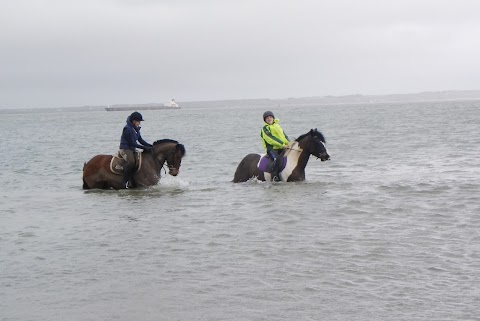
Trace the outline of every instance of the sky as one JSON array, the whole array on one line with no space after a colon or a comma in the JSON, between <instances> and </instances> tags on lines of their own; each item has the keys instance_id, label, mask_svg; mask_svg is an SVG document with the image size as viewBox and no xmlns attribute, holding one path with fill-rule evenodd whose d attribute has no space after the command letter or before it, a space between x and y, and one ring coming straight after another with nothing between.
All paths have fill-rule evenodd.
<instances>
[{"instance_id":1,"label":"sky","mask_svg":"<svg viewBox=\"0 0 480 321\"><path fill-rule=\"evenodd\" d=\"M165 103L172 98L178 101L304 97L354 94L375 95L450 90L480 90L480 1L468 0L177 0L0 0L0 109L120 104L125 103Z\"/></svg>"}]
</instances>

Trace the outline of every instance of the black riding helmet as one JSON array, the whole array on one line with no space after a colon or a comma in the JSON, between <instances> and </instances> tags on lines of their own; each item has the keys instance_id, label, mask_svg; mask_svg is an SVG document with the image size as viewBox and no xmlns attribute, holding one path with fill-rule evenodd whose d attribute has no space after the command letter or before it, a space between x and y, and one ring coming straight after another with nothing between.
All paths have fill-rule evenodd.
<instances>
[{"instance_id":1,"label":"black riding helmet","mask_svg":"<svg viewBox=\"0 0 480 321\"><path fill-rule=\"evenodd\" d=\"M133 112L130 116L130 121L135 121L133 120L140 121L144 121L141 114L138 112L137 111Z\"/></svg>"},{"instance_id":2,"label":"black riding helmet","mask_svg":"<svg viewBox=\"0 0 480 321\"><path fill-rule=\"evenodd\" d=\"M266 111L266 113L265 111L263 115L263 119L265 122L265 118L268 116L272 116L274 119L275 117L272 111Z\"/></svg>"}]
</instances>

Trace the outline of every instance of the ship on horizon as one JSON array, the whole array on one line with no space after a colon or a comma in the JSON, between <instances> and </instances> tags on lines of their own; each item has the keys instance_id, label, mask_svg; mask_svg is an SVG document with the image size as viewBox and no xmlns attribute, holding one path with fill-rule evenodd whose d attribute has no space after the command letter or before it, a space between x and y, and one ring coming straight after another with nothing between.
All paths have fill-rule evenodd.
<instances>
[{"instance_id":1,"label":"ship on horizon","mask_svg":"<svg viewBox=\"0 0 480 321\"><path fill-rule=\"evenodd\" d=\"M179 106L173 98L170 100L169 106L173 108L179 108Z\"/></svg>"},{"instance_id":2,"label":"ship on horizon","mask_svg":"<svg viewBox=\"0 0 480 321\"><path fill-rule=\"evenodd\" d=\"M130 111L141 110L155 110L176 109L180 109L179 105L176 103L174 99L171 99L168 105L164 104L157 103L139 104L122 104L110 105L106 107L105 108L106 111Z\"/></svg>"}]
</instances>

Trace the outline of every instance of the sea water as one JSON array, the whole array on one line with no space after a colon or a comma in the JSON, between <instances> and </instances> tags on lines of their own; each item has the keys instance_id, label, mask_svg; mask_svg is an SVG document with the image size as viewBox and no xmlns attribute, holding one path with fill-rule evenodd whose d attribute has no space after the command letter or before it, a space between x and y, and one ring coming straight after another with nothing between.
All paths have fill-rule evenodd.
<instances>
[{"instance_id":1,"label":"sea water","mask_svg":"<svg viewBox=\"0 0 480 321\"><path fill-rule=\"evenodd\" d=\"M82 166L94 155L115 153L128 112L39 112L2 114L0 213L0 321L103 320L454 320L480 320L480 101L435 102L278 107L273 110L287 134L293 139L315 127L325 135L331 160L324 163L312 156L306 168L306 182L278 183L252 181L237 184L231 183L237 164L248 153L262 153L260 138L261 116L267 108L262 106L221 108L205 107L143 112L142 135L149 142L164 138L174 139L185 145L187 151L178 177L163 176L158 186L141 190L82 191Z\"/></svg>"}]
</instances>

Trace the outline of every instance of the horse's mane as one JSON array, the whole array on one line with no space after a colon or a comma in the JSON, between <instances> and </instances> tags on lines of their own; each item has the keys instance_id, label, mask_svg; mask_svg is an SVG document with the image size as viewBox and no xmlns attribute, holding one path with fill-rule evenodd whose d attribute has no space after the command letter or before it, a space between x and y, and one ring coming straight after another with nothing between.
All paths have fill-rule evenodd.
<instances>
[{"instance_id":1,"label":"horse's mane","mask_svg":"<svg viewBox=\"0 0 480 321\"><path fill-rule=\"evenodd\" d=\"M153 145L161 144L166 143L173 143L178 144L178 141L170 139L160 139L162 140L158 140L154 142L153 141Z\"/></svg>"},{"instance_id":2,"label":"horse's mane","mask_svg":"<svg viewBox=\"0 0 480 321\"><path fill-rule=\"evenodd\" d=\"M186 154L186 150L183 144L181 144L177 141L172 139L160 139L162 140L158 140L154 142L153 141L153 145L156 145L166 143L172 143L176 144L178 149L180 149L181 154L184 155Z\"/></svg>"},{"instance_id":3,"label":"horse's mane","mask_svg":"<svg viewBox=\"0 0 480 321\"><path fill-rule=\"evenodd\" d=\"M298 142L307 136L310 135L318 137L322 142L326 143L326 141L322 133L320 132L316 129L311 129L309 132L298 137L296 140Z\"/></svg>"}]
</instances>

